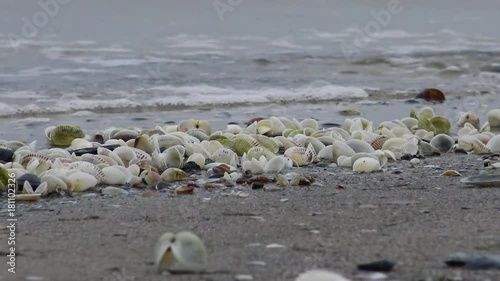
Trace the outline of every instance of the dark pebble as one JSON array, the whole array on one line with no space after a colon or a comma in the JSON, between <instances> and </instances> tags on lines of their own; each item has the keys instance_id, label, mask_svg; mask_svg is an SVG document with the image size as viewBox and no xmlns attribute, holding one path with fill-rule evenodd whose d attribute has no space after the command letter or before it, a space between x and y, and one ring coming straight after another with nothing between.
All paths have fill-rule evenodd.
<instances>
[{"instance_id":1,"label":"dark pebble","mask_svg":"<svg viewBox=\"0 0 500 281\"><path fill-rule=\"evenodd\" d=\"M199 165L192 161L188 161L190 162L185 163L182 168L183 171L188 172L200 171L201 169Z\"/></svg>"},{"instance_id":2,"label":"dark pebble","mask_svg":"<svg viewBox=\"0 0 500 281\"><path fill-rule=\"evenodd\" d=\"M253 182L252 187L252 189L262 189L264 187L264 183L258 182Z\"/></svg>"},{"instance_id":3,"label":"dark pebble","mask_svg":"<svg viewBox=\"0 0 500 281\"><path fill-rule=\"evenodd\" d=\"M371 271L380 272L388 272L392 270L395 264L394 262L386 260L379 260L381 261L376 261L368 263L362 264L360 264L357 266L359 270Z\"/></svg>"},{"instance_id":4,"label":"dark pebble","mask_svg":"<svg viewBox=\"0 0 500 281\"><path fill-rule=\"evenodd\" d=\"M14 152L12 150L5 148L0 148L0 161L11 162L13 158Z\"/></svg>"},{"instance_id":5,"label":"dark pebble","mask_svg":"<svg viewBox=\"0 0 500 281\"><path fill-rule=\"evenodd\" d=\"M34 190L39 186L41 182L39 177L35 175L30 173L26 173L18 178L17 181L18 186L18 190L22 191L24 184L24 182L27 181L31 184L32 189Z\"/></svg>"},{"instance_id":6,"label":"dark pebble","mask_svg":"<svg viewBox=\"0 0 500 281\"><path fill-rule=\"evenodd\" d=\"M75 153L76 156L80 156L84 154L97 154L97 147L93 147L91 148L85 148L73 150L69 150L69 153ZM103 145L105 146L100 146L110 150L114 150L116 148L120 146L121 145Z\"/></svg>"}]
</instances>

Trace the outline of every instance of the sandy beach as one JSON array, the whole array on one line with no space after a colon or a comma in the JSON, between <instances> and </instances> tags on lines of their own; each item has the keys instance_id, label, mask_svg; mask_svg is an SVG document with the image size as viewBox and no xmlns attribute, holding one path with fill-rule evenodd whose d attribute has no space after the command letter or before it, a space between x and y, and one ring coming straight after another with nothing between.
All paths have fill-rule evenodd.
<instances>
[{"instance_id":1,"label":"sandy beach","mask_svg":"<svg viewBox=\"0 0 500 281\"><path fill-rule=\"evenodd\" d=\"M349 169L316 167L294 168L296 172L314 177L317 182L314 186L290 188L272 192L246 187L239 189L249 194L246 198L223 195L231 190L214 190L196 189L193 195L177 195L167 188L162 190L131 190L129 195L109 197L89 192L71 197L43 199L32 203L17 203L17 274L11 275L6 273L5 243L2 243L2 272L0 280L234 280L236 275L251 275L254 280L294 280L300 273L310 269L323 268L338 272L353 280L361 280L356 269L356 264L384 259L396 262L394 270L388 273L388 280L499 280L499 271L470 271L446 267L444 261L448 255L457 252L488 254L498 254L500 250L500 188L472 188L460 183L460 177L439 176L445 170L454 169L466 176L477 174L483 169L479 155L446 154L440 157L426 158L413 169L407 161L390 162L383 173L353 174ZM209 274L157 274L154 270L152 252L159 235L167 231L176 232L189 230L199 235L206 245L209 255ZM0 233L0 239L5 242L8 232L4 227ZM6 212L2 206L1 219L6 219ZM284 247L272 247L274 243Z\"/></svg>"}]
</instances>

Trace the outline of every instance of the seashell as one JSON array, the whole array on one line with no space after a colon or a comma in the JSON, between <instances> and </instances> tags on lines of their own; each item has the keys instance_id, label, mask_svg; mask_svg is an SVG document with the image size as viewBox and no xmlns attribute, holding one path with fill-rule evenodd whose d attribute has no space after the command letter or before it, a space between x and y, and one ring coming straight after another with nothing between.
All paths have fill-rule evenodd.
<instances>
[{"instance_id":1,"label":"seashell","mask_svg":"<svg viewBox=\"0 0 500 281\"><path fill-rule=\"evenodd\" d=\"M234 134L238 134L242 132L243 132L243 128L238 125L234 124L228 124L226 127L225 133L226 132L228 132Z\"/></svg>"},{"instance_id":2,"label":"seashell","mask_svg":"<svg viewBox=\"0 0 500 281\"><path fill-rule=\"evenodd\" d=\"M435 136L434 136L430 142L430 144L437 148L440 153L446 153L450 151L454 144L455 143L453 139L449 136L445 134L440 134Z\"/></svg>"},{"instance_id":3,"label":"seashell","mask_svg":"<svg viewBox=\"0 0 500 281\"><path fill-rule=\"evenodd\" d=\"M46 129L46 133L52 145L59 146L67 146L71 145L72 141L77 138L85 138L85 133L78 127L70 125L62 125L55 127L50 127Z\"/></svg>"},{"instance_id":4,"label":"seashell","mask_svg":"<svg viewBox=\"0 0 500 281\"><path fill-rule=\"evenodd\" d=\"M337 165L341 167L352 167L352 160L351 162L352 157L342 156L342 155L337 158Z\"/></svg>"},{"instance_id":5,"label":"seashell","mask_svg":"<svg viewBox=\"0 0 500 281\"><path fill-rule=\"evenodd\" d=\"M77 171L73 173L71 173L68 177L68 178L71 183L72 191L78 192L82 192L90 188L91 188L95 187L98 183L98 181L95 177L90 174L81 171Z\"/></svg>"},{"instance_id":6,"label":"seashell","mask_svg":"<svg viewBox=\"0 0 500 281\"><path fill-rule=\"evenodd\" d=\"M356 153L354 156L350 157L351 164L357 161L358 159L363 158L371 158L376 160L380 162L378 157L374 154L367 153L363 152L359 153ZM352 164L349 165L349 166L350 167ZM387 158L386 159L387 161Z\"/></svg>"},{"instance_id":7,"label":"seashell","mask_svg":"<svg viewBox=\"0 0 500 281\"><path fill-rule=\"evenodd\" d=\"M192 162L196 163L199 167L200 169L204 169L205 168L205 164L206 158L202 155L204 154L199 153L195 153L188 157L186 163Z\"/></svg>"},{"instance_id":8,"label":"seashell","mask_svg":"<svg viewBox=\"0 0 500 281\"><path fill-rule=\"evenodd\" d=\"M115 161L116 161L118 165L123 166L124 166L124 164L120 157L114 152L108 149L103 147L98 147L97 150L98 155L103 155L109 157Z\"/></svg>"},{"instance_id":9,"label":"seashell","mask_svg":"<svg viewBox=\"0 0 500 281\"><path fill-rule=\"evenodd\" d=\"M317 269L313 270L307 271L299 275L295 281L349 281L349 280L341 275L334 272L328 271L326 270Z\"/></svg>"},{"instance_id":10,"label":"seashell","mask_svg":"<svg viewBox=\"0 0 500 281\"><path fill-rule=\"evenodd\" d=\"M411 117L405 117L407 118L403 118L401 121L407 128L411 130L413 127L418 126L418 119Z\"/></svg>"},{"instance_id":11,"label":"seashell","mask_svg":"<svg viewBox=\"0 0 500 281\"><path fill-rule=\"evenodd\" d=\"M482 175L477 175L471 176L464 178L460 181L462 183L479 186L490 187L500 186L500 175L496 175L492 174L491 175L485 174L480 174Z\"/></svg>"},{"instance_id":12,"label":"seashell","mask_svg":"<svg viewBox=\"0 0 500 281\"><path fill-rule=\"evenodd\" d=\"M159 170L163 170L170 167L178 168L182 166L183 162L183 157L178 150L174 147L170 147L162 153L161 154L155 151L152 155L152 159L155 164Z\"/></svg>"},{"instance_id":13,"label":"seashell","mask_svg":"<svg viewBox=\"0 0 500 281\"><path fill-rule=\"evenodd\" d=\"M451 126L451 124L448 119L442 116L435 116L429 120L434 128L433 132L434 131L437 134L448 134L450 130Z\"/></svg>"},{"instance_id":14,"label":"seashell","mask_svg":"<svg viewBox=\"0 0 500 281\"><path fill-rule=\"evenodd\" d=\"M466 151L473 151L474 153L481 154L487 154L492 153L492 150L488 147L485 144L475 137L466 135L467 136L463 136L459 137L458 142L458 147L465 150Z\"/></svg>"},{"instance_id":15,"label":"seashell","mask_svg":"<svg viewBox=\"0 0 500 281\"><path fill-rule=\"evenodd\" d=\"M100 183L110 185L124 185L127 181L127 177L122 170L114 166L109 166L111 167L106 167L101 170L104 175L100 182Z\"/></svg>"},{"instance_id":16,"label":"seashell","mask_svg":"<svg viewBox=\"0 0 500 281\"><path fill-rule=\"evenodd\" d=\"M275 154L263 147L251 147L246 154L246 160L252 160L253 158L260 159L261 156L263 156L268 160L273 159L271 158L275 157Z\"/></svg>"},{"instance_id":17,"label":"seashell","mask_svg":"<svg viewBox=\"0 0 500 281\"><path fill-rule=\"evenodd\" d=\"M292 160L286 157L282 156L275 156L267 162L266 167L265 165L264 171L267 173L278 173L290 168L292 168L293 164Z\"/></svg>"},{"instance_id":18,"label":"seashell","mask_svg":"<svg viewBox=\"0 0 500 281\"><path fill-rule=\"evenodd\" d=\"M422 142L419 145L419 153L424 156L436 156L440 155L440 153L439 149L438 149L431 144L430 143Z\"/></svg>"},{"instance_id":19,"label":"seashell","mask_svg":"<svg viewBox=\"0 0 500 281\"><path fill-rule=\"evenodd\" d=\"M468 113L464 113L460 114L460 116L457 122L457 125L458 127L462 127L466 124L464 123L469 123L477 129L479 130L480 126L480 121L479 119L474 112L466 112Z\"/></svg>"},{"instance_id":20,"label":"seashell","mask_svg":"<svg viewBox=\"0 0 500 281\"><path fill-rule=\"evenodd\" d=\"M155 147L155 145L149 140L151 139L144 135L143 135L135 138L133 145L133 147L141 150L149 154L150 154L154 151Z\"/></svg>"},{"instance_id":21,"label":"seashell","mask_svg":"<svg viewBox=\"0 0 500 281\"><path fill-rule=\"evenodd\" d=\"M400 148L400 147L408 142L408 140L403 138L391 138L387 140L383 143L382 150L391 150L395 148Z\"/></svg>"},{"instance_id":22,"label":"seashell","mask_svg":"<svg viewBox=\"0 0 500 281\"><path fill-rule=\"evenodd\" d=\"M292 172L284 175L280 174L277 176L276 181L278 185L283 186L298 186L301 178L299 174L294 172Z\"/></svg>"},{"instance_id":23,"label":"seashell","mask_svg":"<svg viewBox=\"0 0 500 281\"><path fill-rule=\"evenodd\" d=\"M154 258L156 271L159 273L166 270L172 270L177 263L180 270L195 272L203 271L206 267L207 261L207 252L203 243L199 237L190 232L180 232L176 234L168 232L162 235L156 245L154 251Z\"/></svg>"},{"instance_id":24,"label":"seashell","mask_svg":"<svg viewBox=\"0 0 500 281\"><path fill-rule=\"evenodd\" d=\"M282 122L286 129L299 129L301 128L296 126L298 125L291 120L285 117L278 117L278 119ZM297 122L299 126L300 126L300 123Z\"/></svg>"},{"instance_id":25,"label":"seashell","mask_svg":"<svg viewBox=\"0 0 500 281\"><path fill-rule=\"evenodd\" d=\"M287 128L280 118L279 118L275 116L271 116L269 119L269 120L271 123L271 129L272 129L271 133L274 135L280 134Z\"/></svg>"},{"instance_id":26,"label":"seashell","mask_svg":"<svg viewBox=\"0 0 500 281\"><path fill-rule=\"evenodd\" d=\"M236 166L238 162L238 158L237 156L232 150L224 148L222 148L218 150L210 157L214 162L219 162L228 164L234 166Z\"/></svg>"},{"instance_id":27,"label":"seashell","mask_svg":"<svg viewBox=\"0 0 500 281\"><path fill-rule=\"evenodd\" d=\"M128 195L126 194L130 193L122 188L112 186L108 186L101 190L101 194L113 196L120 195Z\"/></svg>"},{"instance_id":28,"label":"seashell","mask_svg":"<svg viewBox=\"0 0 500 281\"><path fill-rule=\"evenodd\" d=\"M267 164L267 160L262 155L260 159L252 158L251 160L247 160L242 162L242 169L245 174L260 174L265 172L265 167Z\"/></svg>"},{"instance_id":29,"label":"seashell","mask_svg":"<svg viewBox=\"0 0 500 281\"><path fill-rule=\"evenodd\" d=\"M448 171L444 171L441 175L442 176L462 176L458 171L454 170L446 170Z\"/></svg>"},{"instance_id":30,"label":"seashell","mask_svg":"<svg viewBox=\"0 0 500 281\"><path fill-rule=\"evenodd\" d=\"M493 129L494 127L497 131L500 127L500 109L493 109L488 111L487 115L489 126Z\"/></svg>"},{"instance_id":31,"label":"seashell","mask_svg":"<svg viewBox=\"0 0 500 281\"><path fill-rule=\"evenodd\" d=\"M93 164L88 162L79 161L75 161L68 166L68 169L75 169L86 173L91 175L96 179L98 183L101 182L105 175L100 168Z\"/></svg>"},{"instance_id":32,"label":"seashell","mask_svg":"<svg viewBox=\"0 0 500 281\"><path fill-rule=\"evenodd\" d=\"M236 136L233 140L234 141L234 145L233 147L238 156L241 156L251 148L254 147L260 146L260 145L257 140L256 140L252 137L248 135L242 134Z\"/></svg>"},{"instance_id":33,"label":"seashell","mask_svg":"<svg viewBox=\"0 0 500 281\"><path fill-rule=\"evenodd\" d=\"M80 157L80 161L89 162L95 165L99 165L114 166L118 165L118 163L110 157L103 155L84 154Z\"/></svg>"},{"instance_id":34,"label":"seashell","mask_svg":"<svg viewBox=\"0 0 500 281\"><path fill-rule=\"evenodd\" d=\"M156 171L152 170L144 170L139 176L139 178L142 178L147 185L150 186L155 186L160 183L163 179Z\"/></svg>"},{"instance_id":35,"label":"seashell","mask_svg":"<svg viewBox=\"0 0 500 281\"><path fill-rule=\"evenodd\" d=\"M427 101L433 101L442 102L445 100L445 96L442 91L439 90L434 88L429 88L425 89L415 96L415 98L420 99L424 99Z\"/></svg>"},{"instance_id":36,"label":"seashell","mask_svg":"<svg viewBox=\"0 0 500 281\"><path fill-rule=\"evenodd\" d=\"M380 136L370 141L369 143L372 147L374 150L378 150L382 149L382 148L384 144L388 139L388 138L384 136Z\"/></svg>"},{"instance_id":37,"label":"seashell","mask_svg":"<svg viewBox=\"0 0 500 281\"><path fill-rule=\"evenodd\" d=\"M379 160L367 157L363 157L356 160L353 164L353 170L354 172L365 173L369 173L371 172L380 170L381 168Z\"/></svg>"},{"instance_id":38,"label":"seashell","mask_svg":"<svg viewBox=\"0 0 500 281\"><path fill-rule=\"evenodd\" d=\"M310 144L307 148L303 147L294 147L290 148L285 151L284 155L292 160L298 166L303 166L308 164L312 162L316 159L316 154L312 145Z\"/></svg>"},{"instance_id":39,"label":"seashell","mask_svg":"<svg viewBox=\"0 0 500 281\"><path fill-rule=\"evenodd\" d=\"M434 110L430 107L423 107L418 113L418 118L416 118L420 121L421 118L430 119L435 116ZM411 115L410 117L412 117Z\"/></svg>"},{"instance_id":40,"label":"seashell","mask_svg":"<svg viewBox=\"0 0 500 281\"><path fill-rule=\"evenodd\" d=\"M49 194L57 190L67 190L68 188L66 182L59 177L52 175L43 175L40 180L41 180L42 184L43 182L47 183L47 193Z\"/></svg>"},{"instance_id":41,"label":"seashell","mask_svg":"<svg viewBox=\"0 0 500 281\"><path fill-rule=\"evenodd\" d=\"M187 131L195 129L195 125L193 124L197 121L193 119L188 119L190 120L184 120L180 121L178 126L177 130L181 132L187 132Z\"/></svg>"},{"instance_id":42,"label":"seashell","mask_svg":"<svg viewBox=\"0 0 500 281\"><path fill-rule=\"evenodd\" d=\"M43 183L38 186L34 192L29 181L25 181L23 185L23 193L21 194L16 194L15 197L16 200L32 201L37 200L42 196L43 196L47 194L47 184Z\"/></svg>"},{"instance_id":43,"label":"seashell","mask_svg":"<svg viewBox=\"0 0 500 281\"><path fill-rule=\"evenodd\" d=\"M351 139L347 141L346 141L345 145L346 144L354 150L354 152L359 153L359 152L372 153L375 151L373 147L365 141L356 139Z\"/></svg>"},{"instance_id":44,"label":"seashell","mask_svg":"<svg viewBox=\"0 0 500 281\"><path fill-rule=\"evenodd\" d=\"M435 132L436 128L434 126L431 121L432 120L427 118L421 117L418 120L418 129L423 129L427 131L430 131Z\"/></svg>"},{"instance_id":45,"label":"seashell","mask_svg":"<svg viewBox=\"0 0 500 281\"><path fill-rule=\"evenodd\" d=\"M410 142L406 142L408 143L403 144L400 148L403 152L404 153L412 155L416 155L418 152L419 148L417 144Z\"/></svg>"},{"instance_id":46,"label":"seashell","mask_svg":"<svg viewBox=\"0 0 500 281\"><path fill-rule=\"evenodd\" d=\"M345 143L341 141L334 141L332 145L329 145L322 149L318 154L318 158L321 159L325 159L329 160L336 163L339 156L344 156L351 157L355 155L355 151L349 146Z\"/></svg>"},{"instance_id":47,"label":"seashell","mask_svg":"<svg viewBox=\"0 0 500 281\"><path fill-rule=\"evenodd\" d=\"M324 144L319 140L315 138L311 137L306 137L304 141L304 142L303 146L306 147L310 144L312 145L316 154L322 149L325 147L325 144ZM332 142L330 143L333 143L333 139L332 137Z\"/></svg>"},{"instance_id":48,"label":"seashell","mask_svg":"<svg viewBox=\"0 0 500 281\"><path fill-rule=\"evenodd\" d=\"M211 126L209 122L205 120L196 120L194 126L195 128L200 130L203 131L206 135L210 135L212 132Z\"/></svg>"},{"instance_id":49,"label":"seashell","mask_svg":"<svg viewBox=\"0 0 500 281\"><path fill-rule=\"evenodd\" d=\"M200 141L207 140L209 140L210 137L202 130L198 129L193 129L186 132L187 134L194 137Z\"/></svg>"},{"instance_id":50,"label":"seashell","mask_svg":"<svg viewBox=\"0 0 500 281\"><path fill-rule=\"evenodd\" d=\"M19 162L23 167L27 167L28 164L34 159L38 160L39 163L46 162L51 162L50 158L44 155L37 153L29 153L28 151L28 153L21 157L19 161Z\"/></svg>"},{"instance_id":51,"label":"seashell","mask_svg":"<svg viewBox=\"0 0 500 281\"><path fill-rule=\"evenodd\" d=\"M495 136L489 140L486 146L492 153L500 153L500 135L497 135Z\"/></svg>"},{"instance_id":52,"label":"seashell","mask_svg":"<svg viewBox=\"0 0 500 281\"><path fill-rule=\"evenodd\" d=\"M422 129L420 129L416 131L414 135L419 138L426 141L430 141L434 136L434 132L430 131L430 132L426 130Z\"/></svg>"},{"instance_id":53,"label":"seashell","mask_svg":"<svg viewBox=\"0 0 500 281\"><path fill-rule=\"evenodd\" d=\"M25 182L29 182L30 183L30 187L37 189L38 187L41 183L41 181L39 177L31 173L25 173L18 177L16 173L16 176L18 188L19 190L20 188L20 187L24 186ZM12 169L10 171L11 173L14 172Z\"/></svg>"},{"instance_id":54,"label":"seashell","mask_svg":"<svg viewBox=\"0 0 500 281\"><path fill-rule=\"evenodd\" d=\"M252 136L259 144L261 146L265 148L271 152L271 153L276 154L279 150L279 144L273 139L263 135L254 134L256 135L252 135Z\"/></svg>"},{"instance_id":55,"label":"seashell","mask_svg":"<svg viewBox=\"0 0 500 281\"><path fill-rule=\"evenodd\" d=\"M267 134L271 134L272 132L272 124L270 120L266 119L263 119L258 121L256 127L257 133L262 135Z\"/></svg>"},{"instance_id":56,"label":"seashell","mask_svg":"<svg viewBox=\"0 0 500 281\"><path fill-rule=\"evenodd\" d=\"M306 128L310 128L315 131L319 128L319 124L318 123L315 119L309 118L307 119L305 119L300 122L300 128L304 129Z\"/></svg>"},{"instance_id":57,"label":"seashell","mask_svg":"<svg viewBox=\"0 0 500 281\"><path fill-rule=\"evenodd\" d=\"M183 170L176 168L167 168L161 175L161 179L165 182L169 182L178 181L183 179L188 176L187 175Z\"/></svg>"}]
</instances>

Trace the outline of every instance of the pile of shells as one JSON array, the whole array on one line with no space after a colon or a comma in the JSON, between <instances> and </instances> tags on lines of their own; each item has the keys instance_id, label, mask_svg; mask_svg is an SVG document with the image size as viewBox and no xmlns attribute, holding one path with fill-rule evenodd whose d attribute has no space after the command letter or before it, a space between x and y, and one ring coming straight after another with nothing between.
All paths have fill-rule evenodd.
<instances>
[{"instance_id":1,"label":"pile of shells","mask_svg":"<svg viewBox=\"0 0 500 281\"><path fill-rule=\"evenodd\" d=\"M192 193L194 188L202 186L206 188L271 182L278 186L310 185L314 181L312 177L289 171L293 167L299 167L321 162L332 168L337 166L348 167L354 172L365 173L380 171L388 161L438 155L452 151L483 154L500 153L500 136L491 132L490 128L500 124L500 109L491 110L488 114L488 121L481 126L477 116L471 112L463 114L458 121L458 136L454 138L450 136L451 125L449 120L434 113L433 108L425 107L418 111L412 110L409 117L399 120L385 121L375 127L371 121L361 117L346 119L341 127L321 128L315 119L298 120L272 116L266 119L258 119L243 127L233 124L227 125L226 129L213 132L209 122L202 120L184 120L177 124L156 127L152 129L130 128L110 128L88 137L79 127L68 125L47 128L45 132L52 148L38 150L36 141L29 144L17 141L0 141L0 190L6 190L8 177L14 175L17 181L18 200L33 200L52 193L79 192L110 185L122 187L126 186L139 188L156 187L178 181L177 193ZM192 177L202 173L213 180L200 181Z\"/></svg>"}]
</instances>

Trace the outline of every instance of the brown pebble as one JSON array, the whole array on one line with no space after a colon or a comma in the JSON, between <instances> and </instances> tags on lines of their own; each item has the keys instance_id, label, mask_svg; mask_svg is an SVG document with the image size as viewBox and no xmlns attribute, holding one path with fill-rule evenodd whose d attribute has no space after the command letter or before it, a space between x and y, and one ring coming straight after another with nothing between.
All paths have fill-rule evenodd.
<instances>
[{"instance_id":1,"label":"brown pebble","mask_svg":"<svg viewBox=\"0 0 500 281\"><path fill-rule=\"evenodd\" d=\"M229 187L234 187L234 183L228 181L224 183L224 186Z\"/></svg>"},{"instance_id":2,"label":"brown pebble","mask_svg":"<svg viewBox=\"0 0 500 281\"><path fill-rule=\"evenodd\" d=\"M417 94L415 98L425 99L427 101L434 101L441 102L445 100L445 96L442 91L439 90L434 88L428 88Z\"/></svg>"},{"instance_id":3,"label":"brown pebble","mask_svg":"<svg viewBox=\"0 0 500 281\"><path fill-rule=\"evenodd\" d=\"M268 177L264 176L255 176L249 179L251 180L248 181L252 182L269 183L271 181Z\"/></svg>"},{"instance_id":4,"label":"brown pebble","mask_svg":"<svg viewBox=\"0 0 500 281\"><path fill-rule=\"evenodd\" d=\"M212 183L208 183L204 185L204 188L208 189L217 188L221 187L221 185L219 184Z\"/></svg>"},{"instance_id":5,"label":"brown pebble","mask_svg":"<svg viewBox=\"0 0 500 281\"><path fill-rule=\"evenodd\" d=\"M175 190L177 194L193 194L194 188L195 187L183 186L179 186L181 187L177 187Z\"/></svg>"},{"instance_id":6,"label":"brown pebble","mask_svg":"<svg viewBox=\"0 0 500 281\"><path fill-rule=\"evenodd\" d=\"M236 181L237 184L244 184L250 182L250 178L238 178Z\"/></svg>"},{"instance_id":7,"label":"brown pebble","mask_svg":"<svg viewBox=\"0 0 500 281\"><path fill-rule=\"evenodd\" d=\"M346 187L341 185L337 185L336 188L337 189L345 189Z\"/></svg>"}]
</instances>

